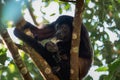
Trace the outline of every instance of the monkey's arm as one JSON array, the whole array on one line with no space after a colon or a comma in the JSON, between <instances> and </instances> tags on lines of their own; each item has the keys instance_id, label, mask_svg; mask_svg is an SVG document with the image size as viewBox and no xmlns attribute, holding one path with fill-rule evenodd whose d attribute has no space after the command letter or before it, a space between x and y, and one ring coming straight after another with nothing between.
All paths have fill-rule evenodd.
<instances>
[{"instance_id":1,"label":"monkey's arm","mask_svg":"<svg viewBox=\"0 0 120 80\"><path fill-rule=\"evenodd\" d=\"M26 22L26 24L20 28L22 31L29 30L30 30L30 31L33 35L34 38L41 41L42 40L47 39L53 37L53 36L55 32L54 25L52 24L43 25L41 29L40 27L40 29L28 22Z\"/></svg>"},{"instance_id":2,"label":"monkey's arm","mask_svg":"<svg viewBox=\"0 0 120 80\"><path fill-rule=\"evenodd\" d=\"M53 66L57 66L57 64L53 58L52 57L52 53L51 53L44 48L41 44L37 42L38 41L33 38L27 35L22 31L16 28L15 28L14 32L15 36L16 36L25 42L33 48L45 59L47 60L45 61L47 61L49 65L53 67Z\"/></svg>"}]
</instances>

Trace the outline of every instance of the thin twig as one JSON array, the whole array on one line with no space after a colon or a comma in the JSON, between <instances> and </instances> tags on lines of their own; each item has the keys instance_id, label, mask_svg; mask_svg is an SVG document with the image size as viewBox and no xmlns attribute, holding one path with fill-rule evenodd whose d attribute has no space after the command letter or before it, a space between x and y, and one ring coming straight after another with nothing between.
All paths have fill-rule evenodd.
<instances>
[{"instance_id":1,"label":"thin twig","mask_svg":"<svg viewBox=\"0 0 120 80\"><path fill-rule=\"evenodd\" d=\"M32 1L28 2L28 0L25 0L26 5L32 18L34 23L36 23L34 24L38 26L39 25L36 20L36 17L33 13L31 2Z\"/></svg>"},{"instance_id":2,"label":"thin twig","mask_svg":"<svg viewBox=\"0 0 120 80\"><path fill-rule=\"evenodd\" d=\"M0 43L3 44L3 42L0 38Z\"/></svg>"}]
</instances>

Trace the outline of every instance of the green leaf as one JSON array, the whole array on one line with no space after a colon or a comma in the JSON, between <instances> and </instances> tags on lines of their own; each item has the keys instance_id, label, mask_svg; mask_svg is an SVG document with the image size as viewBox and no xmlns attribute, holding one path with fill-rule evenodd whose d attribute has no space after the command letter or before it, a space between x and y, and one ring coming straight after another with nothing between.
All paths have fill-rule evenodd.
<instances>
[{"instance_id":1,"label":"green leaf","mask_svg":"<svg viewBox=\"0 0 120 80\"><path fill-rule=\"evenodd\" d=\"M3 54L1 55L0 56L0 64L1 64L5 65L5 61L9 58L5 55L7 54Z\"/></svg>"},{"instance_id":2,"label":"green leaf","mask_svg":"<svg viewBox=\"0 0 120 80\"><path fill-rule=\"evenodd\" d=\"M109 70L113 72L114 71L118 69L119 67L120 69L120 58L119 58L115 60L110 64L109 65Z\"/></svg>"},{"instance_id":3,"label":"green leaf","mask_svg":"<svg viewBox=\"0 0 120 80\"><path fill-rule=\"evenodd\" d=\"M87 5L90 1L91 0L85 0L85 2Z\"/></svg>"},{"instance_id":4,"label":"green leaf","mask_svg":"<svg viewBox=\"0 0 120 80\"><path fill-rule=\"evenodd\" d=\"M108 67L102 66L103 67L99 67L99 68L95 70L99 72L100 72L109 70L108 69Z\"/></svg>"},{"instance_id":5,"label":"green leaf","mask_svg":"<svg viewBox=\"0 0 120 80\"><path fill-rule=\"evenodd\" d=\"M7 49L3 46L5 45L0 45L0 56L4 54L6 54Z\"/></svg>"},{"instance_id":6,"label":"green leaf","mask_svg":"<svg viewBox=\"0 0 120 80\"><path fill-rule=\"evenodd\" d=\"M65 10L69 10L70 8L70 4L65 4L64 7Z\"/></svg>"},{"instance_id":7,"label":"green leaf","mask_svg":"<svg viewBox=\"0 0 120 80\"><path fill-rule=\"evenodd\" d=\"M63 11L60 5L59 7L59 12L61 15Z\"/></svg>"},{"instance_id":8,"label":"green leaf","mask_svg":"<svg viewBox=\"0 0 120 80\"><path fill-rule=\"evenodd\" d=\"M51 14L49 15L52 16L53 16L57 13L53 13Z\"/></svg>"}]
</instances>

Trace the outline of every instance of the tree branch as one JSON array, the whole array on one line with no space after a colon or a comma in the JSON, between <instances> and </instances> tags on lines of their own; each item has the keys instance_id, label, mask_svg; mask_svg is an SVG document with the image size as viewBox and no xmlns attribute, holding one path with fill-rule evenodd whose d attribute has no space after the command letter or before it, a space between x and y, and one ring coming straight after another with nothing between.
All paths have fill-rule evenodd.
<instances>
[{"instance_id":1,"label":"tree branch","mask_svg":"<svg viewBox=\"0 0 120 80\"><path fill-rule=\"evenodd\" d=\"M73 23L74 28L73 29L72 37L72 41L71 45L72 43L71 48L72 46L71 51L71 62L70 60L71 66L71 74L70 79L73 80L82 80L80 79L79 78L79 69L80 71L79 67L79 63L80 65L79 60L79 52L80 38L81 25L82 21L82 14L84 6L84 0L76 0L75 13L75 15Z\"/></svg>"},{"instance_id":2,"label":"tree branch","mask_svg":"<svg viewBox=\"0 0 120 80\"><path fill-rule=\"evenodd\" d=\"M0 38L0 43L3 44L3 42Z\"/></svg>"},{"instance_id":3,"label":"tree branch","mask_svg":"<svg viewBox=\"0 0 120 80\"><path fill-rule=\"evenodd\" d=\"M31 77L29 72L21 58L18 52L18 49L14 44L7 31L7 29L5 29L5 28L0 26L0 33L9 50L11 53L15 63L17 65L18 69L22 75L25 80L32 80L32 77Z\"/></svg>"}]
</instances>

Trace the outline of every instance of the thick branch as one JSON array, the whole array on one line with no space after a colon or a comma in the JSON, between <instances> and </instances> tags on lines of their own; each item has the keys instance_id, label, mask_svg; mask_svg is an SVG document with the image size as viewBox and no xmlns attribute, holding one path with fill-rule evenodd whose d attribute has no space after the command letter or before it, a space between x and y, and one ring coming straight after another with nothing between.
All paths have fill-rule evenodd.
<instances>
[{"instance_id":1,"label":"thick branch","mask_svg":"<svg viewBox=\"0 0 120 80\"><path fill-rule=\"evenodd\" d=\"M14 44L7 31L4 27L4 29L2 28L0 28L0 33L9 50L11 53L16 65L17 65L18 68L20 72L25 80L32 80L32 77L31 77L29 72L26 67L20 56L18 52L18 49Z\"/></svg>"},{"instance_id":2,"label":"thick branch","mask_svg":"<svg viewBox=\"0 0 120 80\"><path fill-rule=\"evenodd\" d=\"M82 80L80 79L79 78L79 64L78 66L79 62L79 52L80 38L81 25L82 21L82 13L84 5L84 0L77 0L76 2L75 11L75 15L73 23L74 29L73 27L72 40L72 44L71 48L72 46L71 51L71 63L70 61L71 65L71 78L69 79L74 80Z\"/></svg>"}]
</instances>

